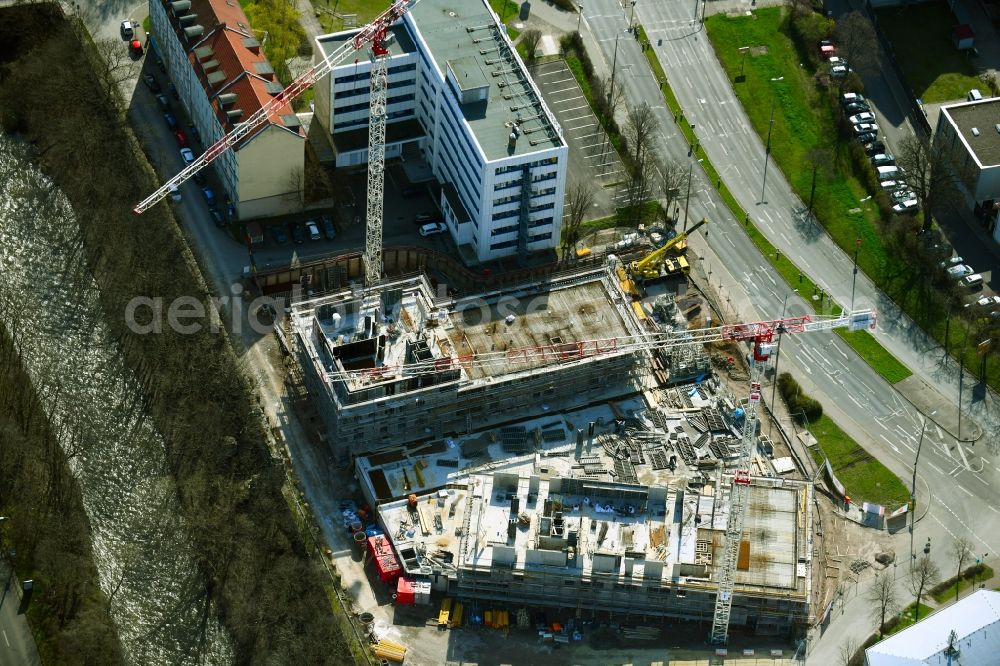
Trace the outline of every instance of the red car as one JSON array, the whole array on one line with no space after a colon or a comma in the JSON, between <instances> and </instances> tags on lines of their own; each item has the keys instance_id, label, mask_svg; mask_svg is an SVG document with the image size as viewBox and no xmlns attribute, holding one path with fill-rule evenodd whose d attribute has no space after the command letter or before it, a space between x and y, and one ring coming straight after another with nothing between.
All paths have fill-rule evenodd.
<instances>
[{"instance_id":1,"label":"red car","mask_svg":"<svg viewBox=\"0 0 1000 666\"><path fill-rule=\"evenodd\" d=\"M174 132L174 136L176 140L179 147L183 148L189 145L187 136L183 131L179 130Z\"/></svg>"},{"instance_id":2,"label":"red car","mask_svg":"<svg viewBox=\"0 0 1000 666\"><path fill-rule=\"evenodd\" d=\"M837 48L829 41L825 40L820 42L819 47L818 46L820 55L823 60L828 60L837 54Z\"/></svg>"}]
</instances>

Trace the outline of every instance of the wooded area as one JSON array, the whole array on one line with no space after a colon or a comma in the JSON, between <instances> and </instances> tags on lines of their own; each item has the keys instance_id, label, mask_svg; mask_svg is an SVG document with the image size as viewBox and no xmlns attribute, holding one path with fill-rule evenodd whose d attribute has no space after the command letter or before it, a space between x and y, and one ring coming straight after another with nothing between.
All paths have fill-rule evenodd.
<instances>
[{"instance_id":1,"label":"wooded area","mask_svg":"<svg viewBox=\"0 0 1000 666\"><path fill-rule=\"evenodd\" d=\"M354 661L332 616L315 561L310 560L282 494L284 475L281 461L270 456L262 419L248 379L227 337L207 331L185 336L166 328L161 334L137 335L127 328L124 315L127 303L136 296L161 297L167 302L184 295L206 301L210 293L169 207L162 204L136 219L130 207L159 184L122 114L100 86L100 76L79 53L86 52L85 37L52 5L34 5L0 11L0 33L12 38L0 46L0 119L6 129L20 132L32 143L38 163L72 203L83 233L83 248L100 289L107 325L114 331L119 351L142 385L148 410L163 438L193 549L205 581L198 593L206 608L211 602L232 639L238 664L348 664ZM26 464L41 465L36 456L25 456Z\"/></svg>"}]
</instances>

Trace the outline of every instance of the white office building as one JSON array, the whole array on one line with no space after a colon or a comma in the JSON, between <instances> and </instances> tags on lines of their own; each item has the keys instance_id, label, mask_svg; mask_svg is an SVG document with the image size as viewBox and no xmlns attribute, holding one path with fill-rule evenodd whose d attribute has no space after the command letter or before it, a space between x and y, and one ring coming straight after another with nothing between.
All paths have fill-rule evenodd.
<instances>
[{"instance_id":1,"label":"white office building","mask_svg":"<svg viewBox=\"0 0 1000 666\"><path fill-rule=\"evenodd\" d=\"M389 47L386 146L386 159L425 159L442 192L438 203L450 233L464 256L481 262L558 247L560 237L568 149L552 113L548 110L495 14L483 0L421 0L393 27ZM363 166L367 161L370 59L367 51L359 51L355 60L342 64L315 86L316 120L331 133L338 167ZM316 59L323 58L354 37L355 30L317 37Z\"/></svg>"}]
</instances>

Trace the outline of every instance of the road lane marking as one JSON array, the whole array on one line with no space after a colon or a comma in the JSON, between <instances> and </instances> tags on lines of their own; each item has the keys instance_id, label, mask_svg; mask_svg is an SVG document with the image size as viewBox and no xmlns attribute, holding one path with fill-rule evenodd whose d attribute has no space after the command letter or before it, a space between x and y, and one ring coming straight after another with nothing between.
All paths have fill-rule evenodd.
<instances>
[{"instance_id":1,"label":"road lane marking","mask_svg":"<svg viewBox=\"0 0 1000 666\"><path fill-rule=\"evenodd\" d=\"M931 462L928 461L927 464L929 466L935 470L940 474L944 474L943 470L942 470Z\"/></svg>"},{"instance_id":2,"label":"road lane marking","mask_svg":"<svg viewBox=\"0 0 1000 666\"><path fill-rule=\"evenodd\" d=\"M1000 513L1000 509L998 509L991 505L987 505L988 507L988 508L997 513Z\"/></svg>"},{"instance_id":3,"label":"road lane marking","mask_svg":"<svg viewBox=\"0 0 1000 666\"><path fill-rule=\"evenodd\" d=\"M973 478L979 481L988 487L989 487L990 484L980 476L978 475L973 475Z\"/></svg>"},{"instance_id":4,"label":"road lane marking","mask_svg":"<svg viewBox=\"0 0 1000 666\"><path fill-rule=\"evenodd\" d=\"M2 631L4 639L5 642L8 648L10 648L10 644L5 631L6 630Z\"/></svg>"},{"instance_id":5,"label":"road lane marking","mask_svg":"<svg viewBox=\"0 0 1000 666\"><path fill-rule=\"evenodd\" d=\"M958 489L962 491L971 497L974 497L973 493L963 486L961 485L957 485Z\"/></svg>"}]
</instances>

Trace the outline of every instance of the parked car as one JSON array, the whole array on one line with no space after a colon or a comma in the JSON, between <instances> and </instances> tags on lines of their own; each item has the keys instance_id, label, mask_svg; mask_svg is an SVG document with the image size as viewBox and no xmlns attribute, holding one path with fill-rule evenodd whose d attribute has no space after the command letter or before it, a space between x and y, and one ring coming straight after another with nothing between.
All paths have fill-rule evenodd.
<instances>
[{"instance_id":1,"label":"parked car","mask_svg":"<svg viewBox=\"0 0 1000 666\"><path fill-rule=\"evenodd\" d=\"M846 113L851 114L866 112L870 111L869 105L865 102L856 102L849 104L845 105L844 109Z\"/></svg>"},{"instance_id":2,"label":"parked car","mask_svg":"<svg viewBox=\"0 0 1000 666\"><path fill-rule=\"evenodd\" d=\"M435 212L426 211L416 214L414 218L414 222L418 224L422 224L430 222L438 221L441 217Z\"/></svg>"},{"instance_id":3,"label":"parked car","mask_svg":"<svg viewBox=\"0 0 1000 666\"><path fill-rule=\"evenodd\" d=\"M939 266L944 269L956 265L964 263L964 260L961 256L955 255L939 263Z\"/></svg>"},{"instance_id":4,"label":"parked car","mask_svg":"<svg viewBox=\"0 0 1000 666\"><path fill-rule=\"evenodd\" d=\"M272 238L275 243L279 245L283 244L287 241L287 237L284 230L281 225L273 225L269 227Z\"/></svg>"},{"instance_id":5,"label":"parked car","mask_svg":"<svg viewBox=\"0 0 1000 666\"><path fill-rule=\"evenodd\" d=\"M884 143L876 139L872 141L868 142L863 142L866 153L870 156L876 154L885 152L886 148Z\"/></svg>"},{"instance_id":6,"label":"parked car","mask_svg":"<svg viewBox=\"0 0 1000 666\"><path fill-rule=\"evenodd\" d=\"M168 190L171 200L175 202L179 202L182 200L182 196L177 186L175 185L171 185Z\"/></svg>"},{"instance_id":7,"label":"parked car","mask_svg":"<svg viewBox=\"0 0 1000 666\"><path fill-rule=\"evenodd\" d=\"M994 295L989 296L985 296L978 299L965 305L966 308L981 308L983 309L1000 307L1000 296Z\"/></svg>"},{"instance_id":8,"label":"parked car","mask_svg":"<svg viewBox=\"0 0 1000 666\"><path fill-rule=\"evenodd\" d=\"M894 203L898 203L912 199L916 199L916 195L904 186L890 193L890 197ZM959 261L953 263L962 263L961 257L958 257Z\"/></svg>"},{"instance_id":9,"label":"parked car","mask_svg":"<svg viewBox=\"0 0 1000 666\"><path fill-rule=\"evenodd\" d=\"M819 42L818 48L820 56L823 60L827 60L836 55L837 51L836 47L828 40L823 40Z\"/></svg>"},{"instance_id":10,"label":"parked car","mask_svg":"<svg viewBox=\"0 0 1000 666\"><path fill-rule=\"evenodd\" d=\"M310 219L305 222L306 233L307 231L310 240L316 241L321 239L321 234L318 225L314 219Z\"/></svg>"},{"instance_id":11,"label":"parked car","mask_svg":"<svg viewBox=\"0 0 1000 666\"><path fill-rule=\"evenodd\" d=\"M202 193L204 198L206 202L209 207L213 207L216 203L216 199L213 191L210 187L202 187Z\"/></svg>"},{"instance_id":12,"label":"parked car","mask_svg":"<svg viewBox=\"0 0 1000 666\"><path fill-rule=\"evenodd\" d=\"M864 112L848 117L849 122L853 125L857 125L863 123L867 123L876 121L874 114L869 111Z\"/></svg>"},{"instance_id":13,"label":"parked car","mask_svg":"<svg viewBox=\"0 0 1000 666\"><path fill-rule=\"evenodd\" d=\"M331 217L327 215L323 215L321 218L321 225L325 236L327 240L332 240L335 238L336 234L335 228Z\"/></svg>"},{"instance_id":14,"label":"parked car","mask_svg":"<svg viewBox=\"0 0 1000 666\"><path fill-rule=\"evenodd\" d=\"M854 137L858 139L864 146L877 140L877 134L871 132L867 132Z\"/></svg>"},{"instance_id":15,"label":"parked car","mask_svg":"<svg viewBox=\"0 0 1000 666\"><path fill-rule=\"evenodd\" d=\"M209 210L210 216L212 217L213 221L218 228L225 228L226 222L221 212L215 207L211 207Z\"/></svg>"},{"instance_id":16,"label":"parked car","mask_svg":"<svg viewBox=\"0 0 1000 666\"><path fill-rule=\"evenodd\" d=\"M123 20L120 25L120 34L123 41L129 41L133 39L134 33L134 27L131 21L127 20Z\"/></svg>"},{"instance_id":17,"label":"parked car","mask_svg":"<svg viewBox=\"0 0 1000 666\"><path fill-rule=\"evenodd\" d=\"M155 94L161 92L161 88L159 84L154 75L150 74L143 75L143 80L145 84L150 91Z\"/></svg>"},{"instance_id":18,"label":"parked car","mask_svg":"<svg viewBox=\"0 0 1000 666\"><path fill-rule=\"evenodd\" d=\"M175 99L179 99L179 94L175 86L172 82L168 82L167 87L169 94Z\"/></svg>"},{"instance_id":19,"label":"parked car","mask_svg":"<svg viewBox=\"0 0 1000 666\"><path fill-rule=\"evenodd\" d=\"M975 272L970 266L963 264L957 264L945 269L950 278L959 279L972 274Z\"/></svg>"},{"instance_id":20,"label":"parked car","mask_svg":"<svg viewBox=\"0 0 1000 666\"><path fill-rule=\"evenodd\" d=\"M194 140L200 142L200 134L196 125L192 123L188 123L188 129L189 133Z\"/></svg>"},{"instance_id":21,"label":"parked car","mask_svg":"<svg viewBox=\"0 0 1000 666\"><path fill-rule=\"evenodd\" d=\"M129 53L133 58L137 59L143 56L143 48L141 43L138 39L134 39L129 42Z\"/></svg>"},{"instance_id":22,"label":"parked car","mask_svg":"<svg viewBox=\"0 0 1000 666\"><path fill-rule=\"evenodd\" d=\"M162 111L166 112L170 110L170 104L168 98L162 94L158 94L154 97L156 97L157 103L159 107Z\"/></svg>"},{"instance_id":23,"label":"parked car","mask_svg":"<svg viewBox=\"0 0 1000 666\"><path fill-rule=\"evenodd\" d=\"M879 153L872 156L871 159L873 166L887 166L895 164L895 160L893 155L886 153Z\"/></svg>"},{"instance_id":24,"label":"parked car","mask_svg":"<svg viewBox=\"0 0 1000 666\"><path fill-rule=\"evenodd\" d=\"M188 139L186 134L181 130L175 130L173 134L175 139L177 142L179 147L188 147Z\"/></svg>"},{"instance_id":25,"label":"parked car","mask_svg":"<svg viewBox=\"0 0 1000 666\"><path fill-rule=\"evenodd\" d=\"M830 72L830 76L835 79L846 78L848 74L852 71L849 67L842 65L836 65L831 68Z\"/></svg>"},{"instance_id":26,"label":"parked car","mask_svg":"<svg viewBox=\"0 0 1000 666\"><path fill-rule=\"evenodd\" d=\"M294 222L289 224L289 230L294 243L299 244L304 243L305 239L305 235L301 224Z\"/></svg>"},{"instance_id":27,"label":"parked car","mask_svg":"<svg viewBox=\"0 0 1000 666\"><path fill-rule=\"evenodd\" d=\"M203 172L198 170L193 176L193 181L200 186L206 184L207 180Z\"/></svg>"},{"instance_id":28,"label":"parked car","mask_svg":"<svg viewBox=\"0 0 1000 666\"><path fill-rule=\"evenodd\" d=\"M879 130L878 124L872 122L862 123L853 126L853 130L856 135L860 136L869 134L876 135Z\"/></svg>"},{"instance_id":29,"label":"parked car","mask_svg":"<svg viewBox=\"0 0 1000 666\"><path fill-rule=\"evenodd\" d=\"M984 280L981 274L974 274L970 275L967 275L961 278L958 283L961 286L971 290L975 290L982 287Z\"/></svg>"},{"instance_id":30,"label":"parked car","mask_svg":"<svg viewBox=\"0 0 1000 666\"><path fill-rule=\"evenodd\" d=\"M177 127L177 122L175 116L171 113L167 112L163 114L165 122L170 130L175 130Z\"/></svg>"},{"instance_id":31,"label":"parked car","mask_svg":"<svg viewBox=\"0 0 1000 666\"><path fill-rule=\"evenodd\" d=\"M867 103L866 100L862 94L853 92L843 93L841 100L842 105L848 105L854 103Z\"/></svg>"},{"instance_id":32,"label":"parked car","mask_svg":"<svg viewBox=\"0 0 1000 666\"><path fill-rule=\"evenodd\" d=\"M904 214L915 213L920 209L916 199L908 199L893 206L893 212L896 214Z\"/></svg>"},{"instance_id":33,"label":"parked car","mask_svg":"<svg viewBox=\"0 0 1000 666\"><path fill-rule=\"evenodd\" d=\"M442 222L433 222L428 224L423 225L419 230L420 235L424 237L442 233L446 231L446 225Z\"/></svg>"},{"instance_id":34,"label":"parked car","mask_svg":"<svg viewBox=\"0 0 1000 666\"><path fill-rule=\"evenodd\" d=\"M187 147L182 147L179 152L186 167L193 162L195 158L191 149Z\"/></svg>"},{"instance_id":35,"label":"parked car","mask_svg":"<svg viewBox=\"0 0 1000 666\"><path fill-rule=\"evenodd\" d=\"M161 58L157 55L155 58L155 62L156 66L160 69L161 73L166 73L166 69L165 64Z\"/></svg>"}]
</instances>

